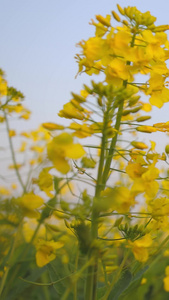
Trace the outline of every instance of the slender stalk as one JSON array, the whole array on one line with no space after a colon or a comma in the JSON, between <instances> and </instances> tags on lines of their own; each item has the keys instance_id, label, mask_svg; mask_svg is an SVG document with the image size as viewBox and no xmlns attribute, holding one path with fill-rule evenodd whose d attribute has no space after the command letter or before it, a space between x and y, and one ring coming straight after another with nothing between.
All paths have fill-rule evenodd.
<instances>
[{"instance_id":1,"label":"slender stalk","mask_svg":"<svg viewBox=\"0 0 169 300\"><path fill-rule=\"evenodd\" d=\"M26 192L26 188L23 182L20 174L18 168L15 156L14 148L13 145L12 140L9 133L10 131L9 123L8 120L6 112L4 110L4 117L6 122L6 126L8 134L9 146L10 146L11 154L15 170L18 180L19 181L24 193Z\"/></svg>"}]
</instances>

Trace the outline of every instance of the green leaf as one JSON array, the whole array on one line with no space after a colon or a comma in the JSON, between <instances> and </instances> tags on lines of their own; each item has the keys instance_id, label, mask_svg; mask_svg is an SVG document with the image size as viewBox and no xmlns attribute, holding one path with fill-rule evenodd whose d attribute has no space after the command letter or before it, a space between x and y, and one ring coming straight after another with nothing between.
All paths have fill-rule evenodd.
<instances>
[{"instance_id":1,"label":"green leaf","mask_svg":"<svg viewBox=\"0 0 169 300\"><path fill-rule=\"evenodd\" d=\"M13 300L22 299L20 298L19 298L26 289L30 286L31 286L31 283L23 281L22 279L18 278L14 286L10 291L7 297L3 298L3 294L2 296L2 300ZM36 282L41 275L46 271L46 267L42 267L44 268L37 268L33 270L32 271L30 275L25 278L25 279L29 281ZM31 289L30 290L31 292Z\"/></svg>"},{"instance_id":2,"label":"green leaf","mask_svg":"<svg viewBox=\"0 0 169 300\"><path fill-rule=\"evenodd\" d=\"M132 275L130 271L126 269L122 273L122 275L113 288L110 293L107 300L118 300L119 296L126 290L130 283L132 279Z\"/></svg>"},{"instance_id":3,"label":"green leaf","mask_svg":"<svg viewBox=\"0 0 169 300\"><path fill-rule=\"evenodd\" d=\"M71 283L71 276L73 276L68 269L67 265L63 264L58 258L47 265L48 270L51 281L54 282L58 281L57 283L53 284L53 288L54 287L56 291L58 296L60 296L64 294L65 290Z\"/></svg>"}]
</instances>

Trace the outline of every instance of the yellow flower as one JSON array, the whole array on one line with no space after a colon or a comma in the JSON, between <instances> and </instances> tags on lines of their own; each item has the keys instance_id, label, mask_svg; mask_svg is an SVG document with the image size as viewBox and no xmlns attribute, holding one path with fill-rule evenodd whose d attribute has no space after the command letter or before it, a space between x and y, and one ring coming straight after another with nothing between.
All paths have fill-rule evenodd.
<instances>
[{"instance_id":1,"label":"yellow flower","mask_svg":"<svg viewBox=\"0 0 169 300\"><path fill-rule=\"evenodd\" d=\"M132 193L127 187L121 186L122 187L117 187L113 189L109 188L105 189L101 194L101 198L102 197L97 204L98 209L102 210L103 211L109 210L109 209L118 211L119 212L125 212L129 211L130 207L134 205L135 204L135 200L133 195Z\"/></svg>"},{"instance_id":2,"label":"yellow flower","mask_svg":"<svg viewBox=\"0 0 169 300\"><path fill-rule=\"evenodd\" d=\"M88 61L91 62L99 60L107 53L108 46L105 40L99 37L91 37L93 38L89 38L82 46L83 48L83 52Z\"/></svg>"},{"instance_id":3,"label":"yellow flower","mask_svg":"<svg viewBox=\"0 0 169 300\"><path fill-rule=\"evenodd\" d=\"M73 135L74 136L78 137L79 138L84 138L90 136L91 136L92 132L90 127L86 124L85 123L81 125L77 123L74 122L70 124L69 128L72 130L74 130Z\"/></svg>"},{"instance_id":4,"label":"yellow flower","mask_svg":"<svg viewBox=\"0 0 169 300\"><path fill-rule=\"evenodd\" d=\"M163 32L158 33L154 34L149 30L145 30L142 32L143 40L147 43L146 50L146 54L149 58L150 60L153 59L158 60L163 59L165 58L165 54L164 49L160 46L162 45L166 42L167 38L167 34Z\"/></svg>"},{"instance_id":5,"label":"yellow flower","mask_svg":"<svg viewBox=\"0 0 169 300\"><path fill-rule=\"evenodd\" d=\"M26 149L27 143L24 141L23 141L19 149L19 152L24 152Z\"/></svg>"},{"instance_id":6,"label":"yellow flower","mask_svg":"<svg viewBox=\"0 0 169 300\"><path fill-rule=\"evenodd\" d=\"M126 168L126 172L133 180L137 178L140 178L142 175L146 170L140 163L133 163L129 162L128 166Z\"/></svg>"},{"instance_id":7,"label":"yellow flower","mask_svg":"<svg viewBox=\"0 0 169 300\"><path fill-rule=\"evenodd\" d=\"M9 137L13 137L17 135L16 134L15 130L9 130Z\"/></svg>"},{"instance_id":8,"label":"yellow flower","mask_svg":"<svg viewBox=\"0 0 169 300\"><path fill-rule=\"evenodd\" d=\"M5 79L1 76L0 77L0 97L6 96L7 94L7 83Z\"/></svg>"},{"instance_id":9,"label":"yellow flower","mask_svg":"<svg viewBox=\"0 0 169 300\"><path fill-rule=\"evenodd\" d=\"M41 190L45 192L49 197L51 197L54 195L50 192L53 191L54 187L53 186L53 177L49 172L51 168L49 167L50 168L45 168L41 171L39 175L38 184Z\"/></svg>"},{"instance_id":10,"label":"yellow flower","mask_svg":"<svg viewBox=\"0 0 169 300\"><path fill-rule=\"evenodd\" d=\"M29 243L31 240L38 225L38 221L35 219L26 219L26 220L23 225L23 234L26 242ZM36 239L37 241L37 238L45 238L46 234L46 229L44 224L41 224L37 234Z\"/></svg>"},{"instance_id":11,"label":"yellow flower","mask_svg":"<svg viewBox=\"0 0 169 300\"><path fill-rule=\"evenodd\" d=\"M167 276L163 279L164 285L164 290L167 292L169 292L169 276Z\"/></svg>"},{"instance_id":12,"label":"yellow flower","mask_svg":"<svg viewBox=\"0 0 169 300\"><path fill-rule=\"evenodd\" d=\"M69 102L67 103L63 106L63 108L58 114L59 117L62 117L70 119L74 119L83 120L84 118L84 113L75 107L72 103Z\"/></svg>"},{"instance_id":13,"label":"yellow flower","mask_svg":"<svg viewBox=\"0 0 169 300\"><path fill-rule=\"evenodd\" d=\"M139 239L133 242L129 241L129 244L132 248L133 253L136 259L137 260L141 262L145 262L147 261L149 256L149 252L148 248L150 247L152 243L152 239L150 235L151 234L146 234L146 235Z\"/></svg>"},{"instance_id":14,"label":"yellow flower","mask_svg":"<svg viewBox=\"0 0 169 300\"><path fill-rule=\"evenodd\" d=\"M53 163L55 168L62 173L65 174L70 170L70 167L67 158L77 159L82 157L85 153L84 149L83 148L80 144L74 144L73 142L73 138L71 134L65 132L53 138L53 140L48 144L47 149L48 157Z\"/></svg>"},{"instance_id":15,"label":"yellow flower","mask_svg":"<svg viewBox=\"0 0 169 300\"><path fill-rule=\"evenodd\" d=\"M39 208L43 205L44 201L40 196L36 195L31 192L32 193L24 194L22 197L15 199L15 202L22 208L23 212L24 215L30 218L38 218L39 216L39 215L38 211L35 210Z\"/></svg>"},{"instance_id":16,"label":"yellow flower","mask_svg":"<svg viewBox=\"0 0 169 300\"><path fill-rule=\"evenodd\" d=\"M130 75L131 76L127 65L126 65L125 61L120 60L122 59L114 58L110 63L107 69L108 70L105 70L106 77L106 81L111 83L112 82L116 84L117 86L121 84L122 84L123 80L127 80L130 79Z\"/></svg>"},{"instance_id":17,"label":"yellow flower","mask_svg":"<svg viewBox=\"0 0 169 300\"><path fill-rule=\"evenodd\" d=\"M5 187L4 186L0 186L0 194L3 195L7 196L10 195L10 191Z\"/></svg>"},{"instance_id":18,"label":"yellow flower","mask_svg":"<svg viewBox=\"0 0 169 300\"><path fill-rule=\"evenodd\" d=\"M59 241L56 242L52 240L50 241L46 241L41 239L37 242L36 247L37 250L36 255L36 262L39 267L42 267L47 264L51 261L55 259L56 257L56 250L61 248L64 245L63 242Z\"/></svg>"}]
</instances>

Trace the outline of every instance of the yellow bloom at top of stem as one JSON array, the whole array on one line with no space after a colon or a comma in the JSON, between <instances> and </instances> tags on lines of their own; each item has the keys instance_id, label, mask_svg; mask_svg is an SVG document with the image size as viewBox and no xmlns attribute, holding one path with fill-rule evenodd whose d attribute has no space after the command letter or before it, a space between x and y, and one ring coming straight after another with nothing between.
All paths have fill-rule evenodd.
<instances>
[{"instance_id":1,"label":"yellow bloom at top of stem","mask_svg":"<svg viewBox=\"0 0 169 300\"><path fill-rule=\"evenodd\" d=\"M108 46L106 40L99 37L94 37L90 38L85 42L82 44L83 52L89 62L91 62L99 60L104 56L105 56L108 49Z\"/></svg>"},{"instance_id":2,"label":"yellow bloom at top of stem","mask_svg":"<svg viewBox=\"0 0 169 300\"><path fill-rule=\"evenodd\" d=\"M148 30L144 30L142 33L143 40L147 43L146 50L146 54L149 58L150 59L160 60L165 59L165 52L163 48L161 46L165 44L167 40L167 34L163 32L154 34L153 35L152 31Z\"/></svg>"}]
</instances>

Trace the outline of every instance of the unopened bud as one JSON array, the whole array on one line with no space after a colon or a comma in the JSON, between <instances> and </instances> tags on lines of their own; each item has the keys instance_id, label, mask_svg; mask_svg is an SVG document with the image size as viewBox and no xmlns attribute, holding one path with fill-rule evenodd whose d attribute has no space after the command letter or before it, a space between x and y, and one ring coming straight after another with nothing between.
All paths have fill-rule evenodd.
<instances>
[{"instance_id":1,"label":"unopened bud","mask_svg":"<svg viewBox=\"0 0 169 300\"><path fill-rule=\"evenodd\" d=\"M80 103L86 102L86 99L83 97L79 95L72 92L73 93L71 93L75 100Z\"/></svg>"},{"instance_id":2,"label":"unopened bud","mask_svg":"<svg viewBox=\"0 0 169 300\"><path fill-rule=\"evenodd\" d=\"M169 30L169 25L159 25L161 26L157 26L151 31L156 32L162 32L168 30Z\"/></svg>"},{"instance_id":3,"label":"unopened bud","mask_svg":"<svg viewBox=\"0 0 169 300\"><path fill-rule=\"evenodd\" d=\"M107 20L107 19L100 15L96 15L96 19L102 24L105 26L110 27L111 26L110 21Z\"/></svg>"},{"instance_id":4,"label":"unopened bud","mask_svg":"<svg viewBox=\"0 0 169 300\"><path fill-rule=\"evenodd\" d=\"M166 144L165 150L166 154L169 154L169 143L167 146Z\"/></svg>"},{"instance_id":5,"label":"unopened bud","mask_svg":"<svg viewBox=\"0 0 169 300\"><path fill-rule=\"evenodd\" d=\"M135 147L137 149L144 150L142 149L147 149L148 147L145 143L141 142L138 142L135 141L131 142L131 145Z\"/></svg>"},{"instance_id":6,"label":"unopened bud","mask_svg":"<svg viewBox=\"0 0 169 300\"><path fill-rule=\"evenodd\" d=\"M124 10L118 3L117 6L118 10L122 16L123 15L125 14L124 11Z\"/></svg>"},{"instance_id":7,"label":"unopened bud","mask_svg":"<svg viewBox=\"0 0 169 300\"><path fill-rule=\"evenodd\" d=\"M122 23L127 26L129 25L128 21L127 20L123 20Z\"/></svg>"},{"instance_id":8,"label":"unopened bud","mask_svg":"<svg viewBox=\"0 0 169 300\"><path fill-rule=\"evenodd\" d=\"M135 120L138 122L143 122L148 120L151 119L151 116L143 116L139 117Z\"/></svg>"},{"instance_id":9,"label":"unopened bud","mask_svg":"<svg viewBox=\"0 0 169 300\"><path fill-rule=\"evenodd\" d=\"M121 20L118 14L114 11L112 11L112 14L114 18L117 22L120 22Z\"/></svg>"}]
</instances>

